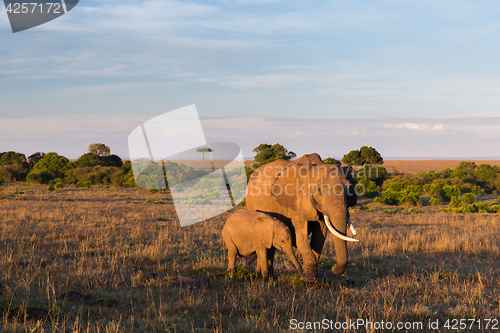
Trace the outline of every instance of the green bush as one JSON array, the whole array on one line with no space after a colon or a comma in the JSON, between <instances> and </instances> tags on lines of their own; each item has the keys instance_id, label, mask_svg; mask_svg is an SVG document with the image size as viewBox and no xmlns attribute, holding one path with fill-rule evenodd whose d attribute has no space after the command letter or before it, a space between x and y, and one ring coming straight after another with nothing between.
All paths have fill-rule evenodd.
<instances>
[{"instance_id":1,"label":"green bush","mask_svg":"<svg viewBox=\"0 0 500 333\"><path fill-rule=\"evenodd\" d=\"M433 206L437 206L441 204L440 200L438 198L434 197L432 197L429 202L430 205Z\"/></svg>"},{"instance_id":2,"label":"green bush","mask_svg":"<svg viewBox=\"0 0 500 333\"><path fill-rule=\"evenodd\" d=\"M383 159L379 153L374 148L366 146L362 146L359 150L355 150L351 151L342 158L342 162L348 165L356 165L361 166L367 164L383 164Z\"/></svg>"},{"instance_id":3,"label":"green bush","mask_svg":"<svg viewBox=\"0 0 500 333\"><path fill-rule=\"evenodd\" d=\"M6 180L7 181L24 181L29 173L29 168L27 163L23 163L19 164L12 164L0 165L0 177Z\"/></svg>"},{"instance_id":4,"label":"green bush","mask_svg":"<svg viewBox=\"0 0 500 333\"><path fill-rule=\"evenodd\" d=\"M65 176L65 182L69 184L75 184L79 182L89 182L95 185L105 185L110 184L118 186L129 186L128 182L133 176L129 170L127 173L126 169L115 167L107 167L96 165L98 166L86 167L81 167L68 170ZM130 186L135 186L135 183Z\"/></svg>"},{"instance_id":5,"label":"green bush","mask_svg":"<svg viewBox=\"0 0 500 333\"><path fill-rule=\"evenodd\" d=\"M181 202L184 205L212 205L213 203L210 199L202 196L198 196L200 197L190 198Z\"/></svg>"},{"instance_id":6,"label":"green bush","mask_svg":"<svg viewBox=\"0 0 500 333\"><path fill-rule=\"evenodd\" d=\"M297 156L294 152L290 151L283 146L281 144L277 143L271 146L270 144L264 143L253 149L252 151L256 153L254 160L261 164L269 163L279 159L288 160Z\"/></svg>"},{"instance_id":7,"label":"green bush","mask_svg":"<svg viewBox=\"0 0 500 333\"><path fill-rule=\"evenodd\" d=\"M89 181L80 181L76 183L76 187L81 188L90 188L91 186L91 182Z\"/></svg>"},{"instance_id":8,"label":"green bush","mask_svg":"<svg viewBox=\"0 0 500 333\"><path fill-rule=\"evenodd\" d=\"M0 186L2 186L5 182L3 178L1 176L0 178Z\"/></svg>"},{"instance_id":9,"label":"green bush","mask_svg":"<svg viewBox=\"0 0 500 333\"><path fill-rule=\"evenodd\" d=\"M385 209L381 211L380 212L384 214L397 214L399 211L399 209L395 208L391 209Z\"/></svg>"},{"instance_id":10,"label":"green bush","mask_svg":"<svg viewBox=\"0 0 500 333\"><path fill-rule=\"evenodd\" d=\"M119 168L122 167L124 163L123 162L121 158L119 156L112 154L113 155L104 156L101 158L103 167L104 166L108 166L117 167Z\"/></svg>"},{"instance_id":11,"label":"green bush","mask_svg":"<svg viewBox=\"0 0 500 333\"><path fill-rule=\"evenodd\" d=\"M45 169L41 170L34 170L29 173L25 179L29 182L43 184L47 184L52 180L58 177L49 170L43 170Z\"/></svg>"},{"instance_id":12,"label":"green bush","mask_svg":"<svg viewBox=\"0 0 500 333\"><path fill-rule=\"evenodd\" d=\"M450 201L449 206L450 207L455 208L462 207L464 203L463 199L459 196L453 196Z\"/></svg>"},{"instance_id":13,"label":"green bush","mask_svg":"<svg viewBox=\"0 0 500 333\"><path fill-rule=\"evenodd\" d=\"M54 191L54 186L53 185L49 185L47 191L52 192L50 191Z\"/></svg>"},{"instance_id":14,"label":"green bush","mask_svg":"<svg viewBox=\"0 0 500 333\"><path fill-rule=\"evenodd\" d=\"M124 163L119 156L115 155L101 156L97 154L93 153L87 153L78 158L78 160L73 164L78 168L96 166L100 165L101 166L105 166L122 167Z\"/></svg>"},{"instance_id":15,"label":"green bush","mask_svg":"<svg viewBox=\"0 0 500 333\"><path fill-rule=\"evenodd\" d=\"M34 165L33 170L34 171L46 170L56 176L54 178L60 177L64 177L64 174L73 166L65 156L61 156L54 152L51 152L46 155Z\"/></svg>"},{"instance_id":16,"label":"green bush","mask_svg":"<svg viewBox=\"0 0 500 333\"><path fill-rule=\"evenodd\" d=\"M199 176L193 168L181 163L179 164L170 161L166 161L163 163L164 171L161 164L156 163L152 163L148 160L144 159L145 160L134 160L134 169L138 175L136 179L132 179L133 174L131 169L131 164L125 163L122 169L129 169L130 170L127 174L128 179L127 180L130 184L135 183L140 187L150 189L165 189L169 187L165 185L173 186L198 178ZM165 170L166 177L163 175Z\"/></svg>"},{"instance_id":17,"label":"green bush","mask_svg":"<svg viewBox=\"0 0 500 333\"><path fill-rule=\"evenodd\" d=\"M440 209L445 212L464 213L500 213L500 205L494 205L490 206L486 203L476 203L476 199L473 193L466 193L461 197L457 196L453 196L447 208Z\"/></svg>"},{"instance_id":18,"label":"green bush","mask_svg":"<svg viewBox=\"0 0 500 333\"><path fill-rule=\"evenodd\" d=\"M219 190L215 190L211 191L208 191L204 193L204 196L209 199L213 199L220 198L221 196L221 194Z\"/></svg>"},{"instance_id":19,"label":"green bush","mask_svg":"<svg viewBox=\"0 0 500 333\"><path fill-rule=\"evenodd\" d=\"M441 210L445 212L464 213L499 213L500 211L500 205L495 205L489 206L488 204L484 203L473 203L475 204L464 205L466 206L456 207L442 208Z\"/></svg>"},{"instance_id":20,"label":"green bush","mask_svg":"<svg viewBox=\"0 0 500 333\"><path fill-rule=\"evenodd\" d=\"M322 163L329 164L341 165L341 162L340 161L333 158L328 158L322 161L324 162Z\"/></svg>"},{"instance_id":21,"label":"green bush","mask_svg":"<svg viewBox=\"0 0 500 333\"><path fill-rule=\"evenodd\" d=\"M0 165L8 165L21 164L26 163L26 158L24 154L15 152L14 151L11 151L3 153L2 154L0 158Z\"/></svg>"},{"instance_id":22,"label":"green bush","mask_svg":"<svg viewBox=\"0 0 500 333\"><path fill-rule=\"evenodd\" d=\"M382 197L375 198L375 202L391 205L404 205L402 204L421 205L421 198L418 192L418 187L413 185L405 186L403 183L395 182L390 184L388 188L382 193Z\"/></svg>"},{"instance_id":23,"label":"green bush","mask_svg":"<svg viewBox=\"0 0 500 333\"><path fill-rule=\"evenodd\" d=\"M405 211L418 213L421 214L419 213L424 213L424 210L420 209L410 208Z\"/></svg>"},{"instance_id":24,"label":"green bush","mask_svg":"<svg viewBox=\"0 0 500 333\"><path fill-rule=\"evenodd\" d=\"M387 172L385 168L380 166L374 165L365 165L360 169L356 172L354 174L355 179L356 179L360 181L364 179L373 181L378 187L382 184L384 180L387 176Z\"/></svg>"},{"instance_id":25,"label":"green bush","mask_svg":"<svg viewBox=\"0 0 500 333\"><path fill-rule=\"evenodd\" d=\"M150 199L146 199L145 202L145 203L160 204L164 204L164 201L163 200L159 200L155 201L155 200L148 198Z\"/></svg>"},{"instance_id":26,"label":"green bush","mask_svg":"<svg viewBox=\"0 0 500 333\"><path fill-rule=\"evenodd\" d=\"M476 168L474 172L474 175L477 180L484 181L495 178L500 172L500 167L496 166L492 166L487 164L482 164Z\"/></svg>"},{"instance_id":27,"label":"green bush","mask_svg":"<svg viewBox=\"0 0 500 333\"><path fill-rule=\"evenodd\" d=\"M472 188L470 192L475 195L481 195L485 193L485 189L484 191L480 186L476 185L475 185L473 186L472 187Z\"/></svg>"},{"instance_id":28,"label":"green bush","mask_svg":"<svg viewBox=\"0 0 500 333\"><path fill-rule=\"evenodd\" d=\"M182 163L178 164L170 161L166 161L163 165L164 165L166 177L169 185L176 185L198 178L197 174L193 168Z\"/></svg>"},{"instance_id":29,"label":"green bush","mask_svg":"<svg viewBox=\"0 0 500 333\"><path fill-rule=\"evenodd\" d=\"M2 178L6 181L24 181L29 173L29 165L24 154L13 152L15 151L11 151L0 154L0 178Z\"/></svg>"},{"instance_id":30,"label":"green bush","mask_svg":"<svg viewBox=\"0 0 500 333\"><path fill-rule=\"evenodd\" d=\"M466 204L472 204L476 202L476 196L472 193L467 193L463 195L463 202Z\"/></svg>"},{"instance_id":31,"label":"green bush","mask_svg":"<svg viewBox=\"0 0 500 333\"><path fill-rule=\"evenodd\" d=\"M78 158L77 161L74 162L74 166L77 168L89 167L92 166L101 165L101 156L98 155L94 153L86 153Z\"/></svg>"},{"instance_id":32,"label":"green bush","mask_svg":"<svg viewBox=\"0 0 500 333\"><path fill-rule=\"evenodd\" d=\"M458 186L445 185L440 189L440 193L439 193L443 201L448 202L450 202L452 197L456 196L460 196L461 193L460 188L456 187Z\"/></svg>"}]
</instances>

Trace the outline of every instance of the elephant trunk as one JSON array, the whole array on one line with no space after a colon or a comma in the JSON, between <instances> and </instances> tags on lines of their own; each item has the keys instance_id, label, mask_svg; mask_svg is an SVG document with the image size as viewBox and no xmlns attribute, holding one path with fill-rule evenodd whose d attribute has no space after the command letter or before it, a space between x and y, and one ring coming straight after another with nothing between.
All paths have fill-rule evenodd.
<instances>
[{"instance_id":1,"label":"elephant trunk","mask_svg":"<svg viewBox=\"0 0 500 333\"><path fill-rule=\"evenodd\" d=\"M291 243L290 245L285 247L286 248L281 249L282 251L283 252L288 256L295 266L297 270L297 273L300 277L302 274L302 268L300 264L297 260L292 248Z\"/></svg>"},{"instance_id":2,"label":"elephant trunk","mask_svg":"<svg viewBox=\"0 0 500 333\"><path fill-rule=\"evenodd\" d=\"M338 238L334 238L334 245L336 253L337 262L336 263L332 268L332 273L336 275L341 275L345 270L347 266L348 261L348 257L347 242L342 240Z\"/></svg>"},{"instance_id":3,"label":"elephant trunk","mask_svg":"<svg viewBox=\"0 0 500 333\"><path fill-rule=\"evenodd\" d=\"M348 259L347 241L359 241L345 236L347 228L348 220L348 216L340 216L333 220L334 227L330 222L329 217L325 214L325 222L329 230L336 236L333 240L337 259L337 263L332 268L332 274L339 275L343 273L347 267Z\"/></svg>"}]
</instances>

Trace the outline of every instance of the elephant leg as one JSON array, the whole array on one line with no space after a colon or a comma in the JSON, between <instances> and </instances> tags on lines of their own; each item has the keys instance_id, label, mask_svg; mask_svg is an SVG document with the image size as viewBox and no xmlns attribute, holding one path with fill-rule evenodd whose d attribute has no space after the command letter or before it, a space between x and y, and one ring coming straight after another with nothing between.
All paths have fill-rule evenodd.
<instances>
[{"instance_id":1,"label":"elephant leg","mask_svg":"<svg viewBox=\"0 0 500 333\"><path fill-rule=\"evenodd\" d=\"M255 252L248 256L248 257L247 261L245 265L246 267L251 265L256 261L257 257L256 253Z\"/></svg>"},{"instance_id":2,"label":"elephant leg","mask_svg":"<svg viewBox=\"0 0 500 333\"><path fill-rule=\"evenodd\" d=\"M319 261L326 238L327 230L327 226L316 221L311 223L310 222L309 230L312 234L311 239L311 248L316 258L316 262L319 263Z\"/></svg>"},{"instance_id":3,"label":"elephant leg","mask_svg":"<svg viewBox=\"0 0 500 333\"><path fill-rule=\"evenodd\" d=\"M295 227L296 235L296 240L298 249L302 256L303 260L303 272L301 276L301 280L305 282L317 282L317 262L316 257L311 248L308 238L308 232L307 223L305 220L300 227Z\"/></svg>"},{"instance_id":4,"label":"elephant leg","mask_svg":"<svg viewBox=\"0 0 500 333\"><path fill-rule=\"evenodd\" d=\"M267 263L267 248L266 250L265 248L260 251L258 251L257 256L258 264L260 265L262 277L265 279L268 279L269 275L269 273Z\"/></svg>"},{"instance_id":5,"label":"elephant leg","mask_svg":"<svg viewBox=\"0 0 500 333\"><path fill-rule=\"evenodd\" d=\"M269 274L270 276L274 276L273 263L273 261L275 253L276 248L274 246L267 250L267 263Z\"/></svg>"},{"instance_id":6,"label":"elephant leg","mask_svg":"<svg viewBox=\"0 0 500 333\"><path fill-rule=\"evenodd\" d=\"M228 270L233 276L236 272L236 262L238 255L238 251L234 243L230 242L231 243L227 244L228 250Z\"/></svg>"},{"instance_id":7,"label":"elephant leg","mask_svg":"<svg viewBox=\"0 0 500 333\"><path fill-rule=\"evenodd\" d=\"M260 262L258 259L256 251L249 256L248 257L247 261L245 265L246 269L247 268L256 261L256 266L255 271L256 273L260 273L261 271Z\"/></svg>"}]
</instances>

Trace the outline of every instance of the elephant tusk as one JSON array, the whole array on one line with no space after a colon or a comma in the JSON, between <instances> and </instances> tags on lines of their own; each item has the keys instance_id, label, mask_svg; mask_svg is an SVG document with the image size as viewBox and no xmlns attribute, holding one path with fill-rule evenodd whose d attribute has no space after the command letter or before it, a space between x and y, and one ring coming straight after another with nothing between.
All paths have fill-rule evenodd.
<instances>
[{"instance_id":1,"label":"elephant tusk","mask_svg":"<svg viewBox=\"0 0 500 333\"><path fill-rule=\"evenodd\" d=\"M356 230L353 225L350 219L349 218L348 223L350 227L350 229L353 235L356 236L357 234Z\"/></svg>"},{"instance_id":2,"label":"elephant tusk","mask_svg":"<svg viewBox=\"0 0 500 333\"><path fill-rule=\"evenodd\" d=\"M333 227L331 224L327 215L324 215L325 223L330 232L337 237L343 240L353 242L358 242L359 240L348 237L343 235L334 228Z\"/></svg>"}]
</instances>

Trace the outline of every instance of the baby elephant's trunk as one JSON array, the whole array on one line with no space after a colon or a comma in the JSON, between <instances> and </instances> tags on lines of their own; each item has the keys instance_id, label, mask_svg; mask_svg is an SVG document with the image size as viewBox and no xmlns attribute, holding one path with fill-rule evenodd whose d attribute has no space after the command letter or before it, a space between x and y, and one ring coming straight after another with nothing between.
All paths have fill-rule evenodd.
<instances>
[{"instance_id":1,"label":"baby elephant's trunk","mask_svg":"<svg viewBox=\"0 0 500 333\"><path fill-rule=\"evenodd\" d=\"M295 266L297 270L297 274L300 276L302 275L302 269L300 264L297 260L292 248L291 243L290 245L286 245L284 249L281 250L288 256Z\"/></svg>"}]
</instances>

